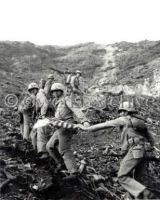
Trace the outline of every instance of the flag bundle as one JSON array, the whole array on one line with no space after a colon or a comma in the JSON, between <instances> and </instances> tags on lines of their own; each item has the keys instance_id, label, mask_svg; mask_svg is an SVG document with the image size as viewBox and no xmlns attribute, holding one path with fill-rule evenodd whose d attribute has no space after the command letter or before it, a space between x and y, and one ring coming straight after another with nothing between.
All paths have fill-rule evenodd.
<instances>
[{"instance_id":1,"label":"flag bundle","mask_svg":"<svg viewBox=\"0 0 160 200\"><path fill-rule=\"evenodd\" d=\"M46 126L51 125L55 126L56 127L62 127L66 129L74 129L76 128L74 124L67 122L65 122L61 120L59 120L55 118L45 118L43 119L39 119L34 126L33 129L35 129Z\"/></svg>"}]
</instances>

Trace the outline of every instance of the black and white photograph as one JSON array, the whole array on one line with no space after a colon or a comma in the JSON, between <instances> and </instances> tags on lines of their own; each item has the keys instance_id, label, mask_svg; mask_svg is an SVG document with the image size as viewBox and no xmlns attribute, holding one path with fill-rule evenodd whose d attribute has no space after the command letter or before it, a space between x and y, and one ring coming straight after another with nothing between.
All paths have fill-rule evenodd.
<instances>
[{"instance_id":1,"label":"black and white photograph","mask_svg":"<svg viewBox=\"0 0 160 200\"><path fill-rule=\"evenodd\" d=\"M160 0L0 0L0 200L144 200L160 200Z\"/></svg>"}]
</instances>

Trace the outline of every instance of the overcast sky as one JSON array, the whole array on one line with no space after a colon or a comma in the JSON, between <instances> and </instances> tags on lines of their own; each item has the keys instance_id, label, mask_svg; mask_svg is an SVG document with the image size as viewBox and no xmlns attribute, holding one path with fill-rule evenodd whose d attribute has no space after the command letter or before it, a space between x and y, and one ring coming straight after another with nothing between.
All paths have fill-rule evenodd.
<instances>
[{"instance_id":1,"label":"overcast sky","mask_svg":"<svg viewBox=\"0 0 160 200\"><path fill-rule=\"evenodd\" d=\"M103 44L112 43L122 41L127 41L134 42L147 39L150 40L160 40L160 0L0 0L0 40L27 41L42 45L46 44L55 45L70 45L79 43L90 42L102 43Z\"/></svg>"}]
</instances>

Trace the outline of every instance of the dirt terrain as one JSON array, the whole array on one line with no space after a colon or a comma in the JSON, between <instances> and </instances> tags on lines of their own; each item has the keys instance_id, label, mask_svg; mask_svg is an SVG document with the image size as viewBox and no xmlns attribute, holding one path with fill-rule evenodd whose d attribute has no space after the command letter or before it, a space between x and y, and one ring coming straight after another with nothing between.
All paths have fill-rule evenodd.
<instances>
[{"instance_id":1,"label":"dirt terrain","mask_svg":"<svg viewBox=\"0 0 160 200\"><path fill-rule=\"evenodd\" d=\"M94 200L109 199L118 200L123 199L125 192L120 186L117 181L117 173L121 158L119 151L120 144L119 143L120 136L118 129L110 129L95 133L90 133L80 132L74 136L73 146L77 160L80 165L81 160L85 160L87 164L87 170L77 179L65 180L66 175L65 172L57 174L54 173L54 162L50 159L43 161L39 160L37 153L32 148L31 144L23 141L19 133L19 127L17 121L17 114L11 109L4 109L1 115L0 120L1 164L1 199L4 200L22 199L29 200L41 200L62 199L66 200L71 199L96 199ZM146 163L148 167L144 175L144 183L160 198L160 161L158 153L157 155L157 159ZM159 102L158 100L151 103L151 98L150 101L150 111L145 105L141 105L141 110L146 120L151 131L153 131L156 143L156 147L160 148L159 117L159 113L154 112L158 109ZM107 119L115 118L117 114L116 107L108 103L108 106L104 109L89 108L86 110L86 114L91 119L93 123L101 122ZM105 187L105 190L98 186L100 183L94 181L95 175L99 175L103 176L103 183ZM8 180L8 182L3 185L3 183Z\"/></svg>"},{"instance_id":2,"label":"dirt terrain","mask_svg":"<svg viewBox=\"0 0 160 200\"><path fill-rule=\"evenodd\" d=\"M1 167L0 172L0 187L2 200L49 200L53 199L66 200L73 199L118 200L123 199L125 192L120 186L117 181L117 172L122 158L119 154L120 140L119 129L110 129L94 133L79 132L74 138L73 146L76 158L79 164L84 160L87 164L87 168L79 178L66 181L66 171L59 174L54 174L54 162L50 159L46 160L42 162L30 144L23 141L20 135L18 119L16 112L7 106L5 101L8 94L14 94L19 101L21 94L25 92L28 84L33 81L38 83L41 78L46 79L49 73L53 73L56 81L64 83L64 76L63 72L68 71L73 72L78 69L82 71L83 77L82 84L82 88L84 95L85 106L84 111L90 119L92 124L106 121L117 117L117 110L123 93L123 100L127 99L134 100L137 109L146 122L155 139L155 146L160 149L160 88L160 72L159 68L160 60L160 41L144 41L137 43L130 43L124 42L108 45L100 45L93 43L81 44L69 47L47 46L38 46L28 42L23 43L17 42L0 42L0 163ZM145 184L160 198L160 168L159 155L157 152L156 159L150 161L146 161L147 169L144 180ZM14 104L14 98L9 98L9 103ZM100 178L100 182L96 180ZM61 72L56 71L57 69Z\"/></svg>"}]
</instances>

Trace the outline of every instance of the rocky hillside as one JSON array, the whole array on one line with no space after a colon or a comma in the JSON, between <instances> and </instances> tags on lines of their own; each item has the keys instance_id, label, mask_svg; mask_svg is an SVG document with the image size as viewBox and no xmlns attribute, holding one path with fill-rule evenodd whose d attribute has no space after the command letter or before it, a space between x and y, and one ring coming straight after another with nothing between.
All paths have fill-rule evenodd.
<instances>
[{"instance_id":1,"label":"rocky hillside","mask_svg":"<svg viewBox=\"0 0 160 200\"><path fill-rule=\"evenodd\" d=\"M93 43L82 44L69 47L47 46L37 46L31 43L27 42L22 43L18 42L0 42L0 84L1 102L3 102L4 96L8 93L15 93L18 97L20 93L25 90L27 84L31 81L38 81L42 78L46 78L49 73L54 72L57 80L64 81L64 77L49 68L53 68L65 71L68 69L72 71L79 69L83 71L85 87L89 88L88 89L87 95L93 95L96 93L112 92L117 93L123 90L127 94L139 94L153 96L159 96L160 94L160 49L160 41L153 42L147 41L143 41L138 43L131 43L123 42L110 45L100 45Z\"/></svg>"},{"instance_id":2,"label":"rocky hillside","mask_svg":"<svg viewBox=\"0 0 160 200\"><path fill-rule=\"evenodd\" d=\"M77 69L81 69L84 73L84 77L88 79L92 79L95 69L100 66L103 66L104 62L103 57L106 53L105 49L93 43L84 44L71 47L42 46L36 46L28 42L24 43L14 42L0 42L0 85L1 99L8 93L13 93L19 96L19 95L26 87L29 82L34 81L38 81L42 78L46 78L49 73L54 72L57 80L61 79L63 82L64 77L50 69L52 67L60 70L65 72L68 68L70 71L74 71Z\"/></svg>"},{"instance_id":3,"label":"rocky hillside","mask_svg":"<svg viewBox=\"0 0 160 200\"><path fill-rule=\"evenodd\" d=\"M139 95L160 96L160 67L159 69L160 63L160 42L155 42L143 41L139 43L131 43L123 42L111 45L107 45L105 48L106 52L104 59L105 63L100 69L96 69L94 77L97 82L98 87L92 87L97 91L101 90L106 91L110 91L114 93L117 93L122 90L127 94Z\"/></svg>"},{"instance_id":4,"label":"rocky hillside","mask_svg":"<svg viewBox=\"0 0 160 200\"><path fill-rule=\"evenodd\" d=\"M116 200L124 199L125 195L125 190L117 183L117 174L121 158L119 153L120 141L120 134L117 128L113 128L92 133L80 132L74 136L73 147L78 166L85 160L88 164L83 174L76 180L65 181L67 176L65 171L57 175L54 170L56 165L51 158L45 161L39 160L39 155L34 151L31 143L25 142L20 135L19 120L17 113L4 105L4 100L7 94L11 93L19 96L21 92L25 91L27 84L31 81L39 82L40 78L46 78L49 73L53 72L57 80L64 81L64 77L49 68L54 68L63 71L68 70L72 71L79 69L83 71L85 94L85 102L92 105L83 110L93 124L116 118L117 116L117 109L122 96L120 95L123 90L126 93L123 98L133 98L135 95L136 105L140 114L145 120L148 127L154 137L157 150L156 157L147 164L148 168L144 176L144 183L159 199L160 195L159 189L160 181L160 153L158 149L160 149L160 99L154 97L159 96L160 78L160 71L159 67L160 59L160 42L153 42L145 41L135 44L123 42L111 45L98 45L93 43L83 44L71 47L41 46L36 46L30 43L8 42L1 42L0 45L0 135L0 169L0 191L2 200L23 199L31 200L58 199L70 200L81 199L88 200L92 199L99 200L105 199ZM103 180L104 187L101 188L95 175L100 175ZM2 110L1 107L7 108Z\"/></svg>"}]
</instances>

